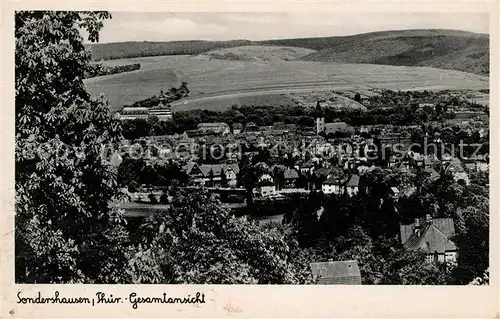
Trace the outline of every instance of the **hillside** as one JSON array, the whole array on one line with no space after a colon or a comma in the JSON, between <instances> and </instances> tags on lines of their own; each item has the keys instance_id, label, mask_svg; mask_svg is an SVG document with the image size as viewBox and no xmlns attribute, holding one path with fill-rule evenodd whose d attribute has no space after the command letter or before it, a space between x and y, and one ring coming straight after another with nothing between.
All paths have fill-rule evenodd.
<instances>
[{"instance_id":1,"label":"hillside","mask_svg":"<svg viewBox=\"0 0 500 319\"><path fill-rule=\"evenodd\" d=\"M486 89L490 85L487 77L463 72L424 67L415 67L363 64L340 64L304 61L300 60L290 61L279 60L267 61L234 61L215 59L201 59L199 55L172 55L107 61L104 64L140 64L142 68L134 71L91 78L84 81L89 92L94 96L104 93L114 111L126 105L153 96L163 90L179 86L182 81L189 83L190 97L173 104L174 110L180 108L228 108L234 103L242 104L267 103L282 105L290 104L287 98L280 95L291 93L325 91L350 91L364 94L374 89L412 90L475 89Z\"/></svg>"},{"instance_id":2,"label":"hillside","mask_svg":"<svg viewBox=\"0 0 500 319\"><path fill-rule=\"evenodd\" d=\"M302 47L317 50L317 51L301 59L311 61L341 63L363 63L412 66L424 66L463 71L483 75L489 74L489 35L453 30L403 30L401 31L388 31L338 37L290 39L261 41L262 45L272 45Z\"/></svg>"},{"instance_id":3,"label":"hillside","mask_svg":"<svg viewBox=\"0 0 500 319\"><path fill-rule=\"evenodd\" d=\"M202 54L201 58L206 57L226 60L253 61L271 59L294 60L298 58L308 61L343 63L361 63L412 66L423 66L450 69L483 75L489 74L489 35L453 30L441 30L427 29L418 30L385 31L346 36L315 38L306 38L254 41L243 40L225 41L184 41L162 42L133 42L94 44L89 45L94 60L105 60L152 56L173 55L197 55ZM300 52L298 48L313 50L303 57L299 57ZM277 51L269 50L268 46L277 46L281 48ZM282 47L294 47L290 55ZM267 46L264 50L256 48L259 46ZM228 48L243 47L232 50ZM248 49L243 48L250 45Z\"/></svg>"},{"instance_id":4,"label":"hillside","mask_svg":"<svg viewBox=\"0 0 500 319\"><path fill-rule=\"evenodd\" d=\"M224 60L237 61L293 61L315 52L314 50L303 48L280 46L258 46L250 45L248 46L244 46L220 49L207 52L200 55L200 58L204 58Z\"/></svg>"},{"instance_id":5,"label":"hillside","mask_svg":"<svg viewBox=\"0 0 500 319\"><path fill-rule=\"evenodd\" d=\"M119 59L152 56L175 55L193 55L222 48L227 48L241 46L250 44L252 42L245 40L219 41L202 41L195 40L191 41L154 42L124 42L112 43L90 44L88 46L92 53L92 57L94 61L104 60Z\"/></svg>"}]
</instances>

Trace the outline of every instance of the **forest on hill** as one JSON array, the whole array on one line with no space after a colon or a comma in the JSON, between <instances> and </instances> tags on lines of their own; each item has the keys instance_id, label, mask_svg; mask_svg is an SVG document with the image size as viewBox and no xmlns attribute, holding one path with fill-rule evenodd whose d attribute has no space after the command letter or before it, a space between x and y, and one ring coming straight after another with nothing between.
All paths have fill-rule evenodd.
<instances>
[{"instance_id":1,"label":"forest on hill","mask_svg":"<svg viewBox=\"0 0 500 319\"><path fill-rule=\"evenodd\" d=\"M191 41L152 42L145 41L138 42L97 43L88 45L92 52L92 58L95 61L140 57L152 56L173 55L194 55L217 49L228 48L248 45L252 42L246 40L216 41L208 41L195 40Z\"/></svg>"}]
</instances>

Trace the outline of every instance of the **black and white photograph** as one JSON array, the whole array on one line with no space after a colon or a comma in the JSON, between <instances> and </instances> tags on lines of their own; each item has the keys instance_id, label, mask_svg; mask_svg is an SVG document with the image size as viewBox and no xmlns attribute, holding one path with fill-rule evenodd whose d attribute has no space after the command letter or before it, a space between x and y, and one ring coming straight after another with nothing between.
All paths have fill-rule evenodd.
<instances>
[{"instance_id":1,"label":"black and white photograph","mask_svg":"<svg viewBox=\"0 0 500 319\"><path fill-rule=\"evenodd\" d=\"M227 12L18 10L14 13L15 63L15 120L14 281L18 284L91 284L336 285L490 285L490 22L488 13L428 12Z\"/></svg>"}]
</instances>

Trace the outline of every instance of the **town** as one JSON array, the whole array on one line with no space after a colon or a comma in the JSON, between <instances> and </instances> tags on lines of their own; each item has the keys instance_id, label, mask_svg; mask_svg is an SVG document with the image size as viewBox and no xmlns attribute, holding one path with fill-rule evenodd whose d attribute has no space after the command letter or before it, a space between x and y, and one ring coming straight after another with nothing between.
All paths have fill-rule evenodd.
<instances>
[{"instance_id":1,"label":"town","mask_svg":"<svg viewBox=\"0 0 500 319\"><path fill-rule=\"evenodd\" d=\"M317 101L315 108L298 110L299 116L289 112L285 122L261 123L249 122L257 111L262 111L262 117L275 115L273 107L250 107L242 114L244 107L235 106L229 111L210 116L227 122L197 122L195 115L186 111L185 117L192 116L192 125L182 132L164 135L162 131L172 130L176 121L166 101L173 100L162 91L158 98L158 104L151 107L127 107L117 114L125 127L131 127L138 131L154 132L154 136L128 130L133 139L125 141L125 152L119 155L121 183L135 204L125 203L121 205L130 216L146 216L156 209L166 209L175 191L180 188L188 190L207 190L236 214L247 215L263 224L270 222L286 223L304 213L290 204L296 201L309 202L314 195L317 200L314 208L318 223L323 223L326 218L323 214L330 200L339 200L349 207L354 202L380 200L380 210L391 216L386 222L397 226L387 233L388 238L397 240L401 250L424 251L426 262L442 265L456 262L458 253L454 238L457 234L455 222L461 219L461 197L470 192L471 184L482 189L481 194L487 194L489 163L489 121L485 106L469 101L464 92L381 92L373 98L360 99L359 94L352 95L371 111L404 114L397 108L410 109L417 119L405 121L422 124L380 124L361 118L367 124L353 125L336 118L331 122L325 121L325 115L332 119L332 114L356 112L323 105L325 101ZM310 268L321 283L362 283L358 259L334 261L311 261ZM436 200L445 185L448 191L455 190L446 201ZM392 112L381 105L382 98L386 103L401 100ZM379 279L371 273L365 280L376 284ZM161 122L167 122L171 125L165 129ZM427 118L418 120L421 111ZM246 121L238 122L243 114ZM355 220L362 216L349 216Z\"/></svg>"}]
</instances>

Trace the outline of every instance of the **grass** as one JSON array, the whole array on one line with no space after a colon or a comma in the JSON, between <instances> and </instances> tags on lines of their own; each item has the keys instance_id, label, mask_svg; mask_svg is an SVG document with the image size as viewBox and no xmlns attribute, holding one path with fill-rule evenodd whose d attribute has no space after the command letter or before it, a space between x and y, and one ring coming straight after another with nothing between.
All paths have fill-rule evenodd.
<instances>
[{"instance_id":1,"label":"grass","mask_svg":"<svg viewBox=\"0 0 500 319\"><path fill-rule=\"evenodd\" d=\"M270 46L242 46L240 47L226 48L207 52L202 55L208 58L235 61L291 61L296 60L310 54L316 51L307 48Z\"/></svg>"},{"instance_id":2,"label":"grass","mask_svg":"<svg viewBox=\"0 0 500 319\"><path fill-rule=\"evenodd\" d=\"M131 72L89 79L85 82L90 93L95 96L103 92L110 102L111 110L118 110L125 105L158 94L160 90L179 85L182 80L188 82L191 93L190 97L174 104L174 111L189 108L221 109L235 104L270 103L286 104L286 100L280 95L294 92L331 91L353 91L367 94L372 89L414 90L435 89L483 89L489 87L488 77L463 72L423 67L414 67L360 64L340 64L305 61L232 61L212 59L208 60L199 56L170 56L123 59L121 63L141 63L141 69Z\"/></svg>"},{"instance_id":3,"label":"grass","mask_svg":"<svg viewBox=\"0 0 500 319\"><path fill-rule=\"evenodd\" d=\"M275 105L294 106L298 105L297 103L284 94L266 94L260 95L256 95L231 97L225 96L217 96L211 99L187 101L177 103L174 107L176 111L184 111L192 109L212 110L217 111L223 111L229 108L233 105Z\"/></svg>"}]
</instances>

